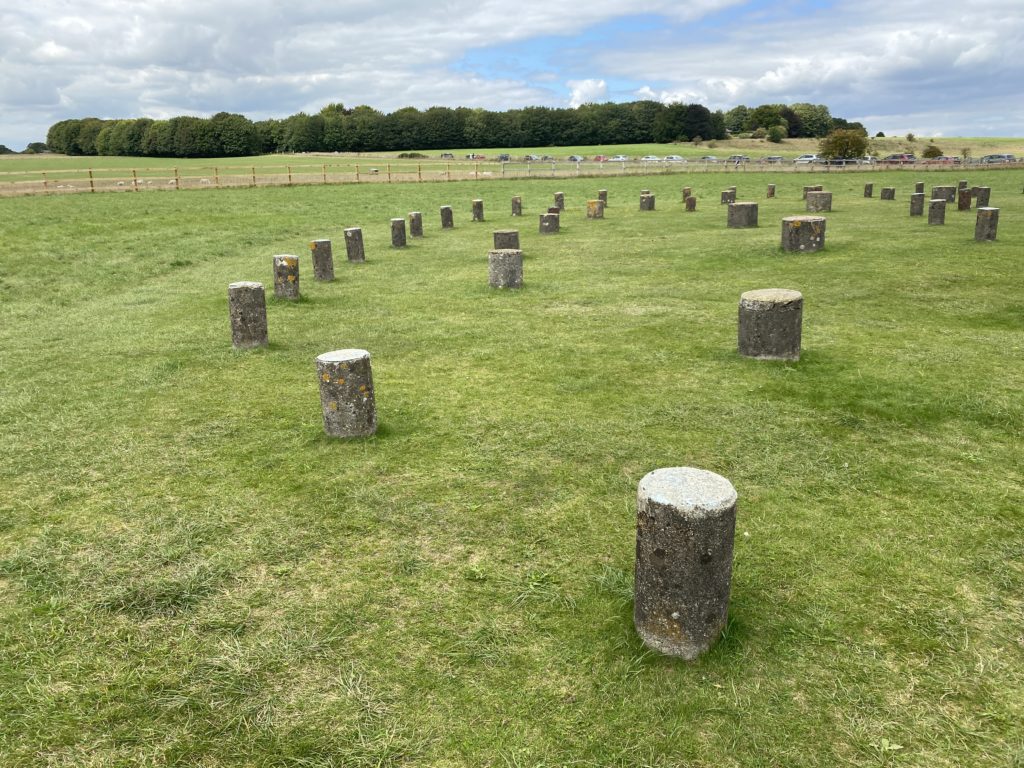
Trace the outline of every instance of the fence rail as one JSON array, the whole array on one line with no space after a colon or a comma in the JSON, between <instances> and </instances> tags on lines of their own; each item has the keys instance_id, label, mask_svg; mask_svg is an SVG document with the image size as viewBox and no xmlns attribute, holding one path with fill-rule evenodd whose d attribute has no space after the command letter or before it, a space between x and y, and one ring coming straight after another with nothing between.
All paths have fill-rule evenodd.
<instances>
[{"instance_id":1,"label":"fence rail","mask_svg":"<svg viewBox=\"0 0 1024 768\"><path fill-rule=\"evenodd\" d=\"M751 163L738 164L699 162L500 162L474 161L437 162L382 162L243 165L234 164L181 168L177 167L95 168L0 172L0 196L195 189L374 183L396 183L523 178L555 178L669 175L716 172L743 174L752 172L833 174L868 173L884 170L925 173L939 171L948 172L983 167L986 171L1020 168L1022 164L988 165L946 165L942 164L837 166Z\"/></svg>"}]
</instances>

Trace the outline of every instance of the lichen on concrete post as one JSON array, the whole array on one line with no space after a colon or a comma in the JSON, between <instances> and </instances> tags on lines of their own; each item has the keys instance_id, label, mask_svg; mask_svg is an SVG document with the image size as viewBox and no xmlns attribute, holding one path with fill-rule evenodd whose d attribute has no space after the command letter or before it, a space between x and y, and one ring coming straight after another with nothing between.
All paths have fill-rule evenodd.
<instances>
[{"instance_id":1,"label":"lichen on concrete post","mask_svg":"<svg viewBox=\"0 0 1024 768\"><path fill-rule=\"evenodd\" d=\"M655 211L655 195L648 193L640 195L640 211Z\"/></svg>"},{"instance_id":2,"label":"lichen on concrete post","mask_svg":"<svg viewBox=\"0 0 1024 768\"><path fill-rule=\"evenodd\" d=\"M881 190L880 199L885 200L895 200L895 188L891 187L883 187Z\"/></svg>"},{"instance_id":3,"label":"lichen on concrete post","mask_svg":"<svg viewBox=\"0 0 1024 768\"><path fill-rule=\"evenodd\" d=\"M521 196L513 196L511 202L511 216L522 216L522 200Z\"/></svg>"},{"instance_id":4,"label":"lichen on concrete post","mask_svg":"<svg viewBox=\"0 0 1024 768\"><path fill-rule=\"evenodd\" d=\"M738 319L738 351L741 356L765 360L799 361L801 351L802 317L803 296L799 291L786 289L761 289L745 292L740 296Z\"/></svg>"},{"instance_id":5,"label":"lichen on concrete post","mask_svg":"<svg viewBox=\"0 0 1024 768\"><path fill-rule=\"evenodd\" d=\"M369 352L359 349L342 349L322 354L316 358L320 395L325 433L332 437L355 437L372 435L376 430L375 396Z\"/></svg>"},{"instance_id":6,"label":"lichen on concrete post","mask_svg":"<svg viewBox=\"0 0 1024 768\"><path fill-rule=\"evenodd\" d=\"M783 217L781 242L783 250L792 252L801 251L811 252L821 250L825 245L826 217L808 216Z\"/></svg>"},{"instance_id":7,"label":"lichen on concrete post","mask_svg":"<svg viewBox=\"0 0 1024 768\"><path fill-rule=\"evenodd\" d=\"M608 205L608 189L600 189L597 196L599 200L601 200L605 207L609 206Z\"/></svg>"},{"instance_id":8,"label":"lichen on concrete post","mask_svg":"<svg viewBox=\"0 0 1024 768\"><path fill-rule=\"evenodd\" d=\"M959 188L957 191L957 205L958 211L970 211L972 200L970 190L966 188Z\"/></svg>"},{"instance_id":9,"label":"lichen on concrete post","mask_svg":"<svg viewBox=\"0 0 1024 768\"><path fill-rule=\"evenodd\" d=\"M232 336L232 344L235 349L246 349L268 345L268 326L264 285L258 282L241 281L229 284L228 289L229 312Z\"/></svg>"},{"instance_id":10,"label":"lichen on concrete post","mask_svg":"<svg viewBox=\"0 0 1024 768\"><path fill-rule=\"evenodd\" d=\"M910 210L909 212L910 216L923 216L925 193L915 193L910 196Z\"/></svg>"},{"instance_id":11,"label":"lichen on concrete post","mask_svg":"<svg viewBox=\"0 0 1024 768\"><path fill-rule=\"evenodd\" d=\"M557 213L546 213L540 214L539 221L539 234L555 234L559 232L560 228L560 215Z\"/></svg>"},{"instance_id":12,"label":"lichen on concrete post","mask_svg":"<svg viewBox=\"0 0 1024 768\"><path fill-rule=\"evenodd\" d=\"M956 187L949 185L943 185L941 186L933 186L931 193L931 199L942 199L951 204L956 201Z\"/></svg>"},{"instance_id":13,"label":"lichen on concrete post","mask_svg":"<svg viewBox=\"0 0 1024 768\"><path fill-rule=\"evenodd\" d=\"M344 231L346 246L347 258L349 262L361 263L365 261L365 253L361 228L356 227L354 228L346 228Z\"/></svg>"},{"instance_id":14,"label":"lichen on concrete post","mask_svg":"<svg viewBox=\"0 0 1024 768\"><path fill-rule=\"evenodd\" d=\"M975 232L975 241L996 241L999 213L1000 208L988 207L978 207Z\"/></svg>"},{"instance_id":15,"label":"lichen on concrete post","mask_svg":"<svg viewBox=\"0 0 1024 768\"><path fill-rule=\"evenodd\" d=\"M770 199L771 198L775 198L776 194L776 184L767 184L767 190L766 197Z\"/></svg>"},{"instance_id":16,"label":"lichen on concrete post","mask_svg":"<svg viewBox=\"0 0 1024 768\"><path fill-rule=\"evenodd\" d=\"M969 180L959 180L957 186L958 190L965 189L969 187Z\"/></svg>"},{"instance_id":17,"label":"lichen on concrete post","mask_svg":"<svg viewBox=\"0 0 1024 768\"><path fill-rule=\"evenodd\" d=\"M734 189L726 189L721 192L720 203L727 205L736 202L736 193Z\"/></svg>"},{"instance_id":18,"label":"lichen on concrete post","mask_svg":"<svg viewBox=\"0 0 1024 768\"><path fill-rule=\"evenodd\" d=\"M603 219L605 206L604 202L599 199L594 200L588 200L587 205L587 219Z\"/></svg>"},{"instance_id":19,"label":"lichen on concrete post","mask_svg":"<svg viewBox=\"0 0 1024 768\"><path fill-rule=\"evenodd\" d=\"M728 205L727 222L727 228L756 228L758 225L758 204L755 202L735 202Z\"/></svg>"},{"instance_id":20,"label":"lichen on concrete post","mask_svg":"<svg viewBox=\"0 0 1024 768\"><path fill-rule=\"evenodd\" d=\"M411 237L423 237L423 231L422 212L410 212L408 215L409 229L409 233Z\"/></svg>"},{"instance_id":21,"label":"lichen on concrete post","mask_svg":"<svg viewBox=\"0 0 1024 768\"><path fill-rule=\"evenodd\" d=\"M393 218L391 221L391 243L393 248L404 248L407 244L405 218Z\"/></svg>"},{"instance_id":22,"label":"lichen on concrete post","mask_svg":"<svg viewBox=\"0 0 1024 768\"><path fill-rule=\"evenodd\" d=\"M634 609L634 626L646 646L662 653L692 661L711 648L726 626L731 585L737 494L729 481L713 472L689 467L660 468L649 473L638 483Z\"/></svg>"},{"instance_id":23,"label":"lichen on concrete post","mask_svg":"<svg viewBox=\"0 0 1024 768\"><path fill-rule=\"evenodd\" d=\"M484 222L484 204L482 199L476 199L472 201L472 221L477 222Z\"/></svg>"},{"instance_id":24,"label":"lichen on concrete post","mask_svg":"<svg viewBox=\"0 0 1024 768\"><path fill-rule=\"evenodd\" d=\"M990 206L990 201L991 187L978 187L975 197L975 204L977 208L988 207Z\"/></svg>"},{"instance_id":25,"label":"lichen on concrete post","mask_svg":"<svg viewBox=\"0 0 1024 768\"><path fill-rule=\"evenodd\" d=\"M873 183L866 183L864 186L864 192L863 196L866 198L873 198L873 190L874 186Z\"/></svg>"},{"instance_id":26,"label":"lichen on concrete post","mask_svg":"<svg viewBox=\"0 0 1024 768\"><path fill-rule=\"evenodd\" d=\"M331 239L318 239L310 242L310 247L313 267L314 279L318 281L332 281L334 277L333 256Z\"/></svg>"},{"instance_id":27,"label":"lichen on concrete post","mask_svg":"<svg viewBox=\"0 0 1024 768\"><path fill-rule=\"evenodd\" d=\"M563 192L555 192L554 195L554 206L558 208L560 212L565 210L565 197Z\"/></svg>"},{"instance_id":28,"label":"lichen on concrete post","mask_svg":"<svg viewBox=\"0 0 1024 768\"><path fill-rule=\"evenodd\" d=\"M685 208L686 212L695 212L697 205L697 198L691 195L685 199Z\"/></svg>"},{"instance_id":29,"label":"lichen on concrete post","mask_svg":"<svg viewBox=\"0 0 1024 768\"><path fill-rule=\"evenodd\" d=\"M273 255L274 289L275 298L290 300L298 300L300 296L299 289L299 257L292 255Z\"/></svg>"},{"instance_id":30,"label":"lichen on concrete post","mask_svg":"<svg viewBox=\"0 0 1024 768\"><path fill-rule=\"evenodd\" d=\"M517 249L497 249L489 251L488 257L489 287L502 289L507 288L516 289L522 287L523 281L523 260L522 251Z\"/></svg>"},{"instance_id":31,"label":"lichen on concrete post","mask_svg":"<svg viewBox=\"0 0 1024 768\"><path fill-rule=\"evenodd\" d=\"M809 191L805 199L805 209L809 212L831 212L832 208L832 193L825 191L818 191Z\"/></svg>"},{"instance_id":32,"label":"lichen on concrete post","mask_svg":"<svg viewBox=\"0 0 1024 768\"><path fill-rule=\"evenodd\" d=\"M496 230L493 234L493 246L495 250L516 249L520 249L519 230Z\"/></svg>"},{"instance_id":33,"label":"lichen on concrete post","mask_svg":"<svg viewBox=\"0 0 1024 768\"><path fill-rule=\"evenodd\" d=\"M440 217L442 229L447 229L454 228L453 211L451 206L440 206Z\"/></svg>"},{"instance_id":34,"label":"lichen on concrete post","mask_svg":"<svg viewBox=\"0 0 1024 768\"><path fill-rule=\"evenodd\" d=\"M928 225L944 225L945 220L946 200L942 198L929 200Z\"/></svg>"}]
</instances>

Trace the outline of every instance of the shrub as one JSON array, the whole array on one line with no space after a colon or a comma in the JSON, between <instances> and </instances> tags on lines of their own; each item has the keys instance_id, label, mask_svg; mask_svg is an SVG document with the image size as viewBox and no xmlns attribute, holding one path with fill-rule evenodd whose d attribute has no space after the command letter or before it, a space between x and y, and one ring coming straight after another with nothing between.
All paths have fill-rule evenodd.
<instances>
[{"instance_id":1,"label":"shrub","mask_svg":"<svg viewBox=\"0 0 1024 768\"><path fill-rule=\"evenodd\" d=\"M782 125L777 125L771 127L768 131L767 136L768 140L773 143L781 143L787 135L787 131Z\"/></svg>"},{"instance_id":2,"label":"shrub","mask_svg":"<svg viewBox=\"0 0 1024 768\"><path fill-rule=\"evenodd\" d=\"M922 151L922 157L928 159L940 157L944 154L940 147L934 144L930 144Z\"/></svg>"},{"instance_id":3,"label":"shrub","mask_svg":"<svg viewBox=\"0 0 1024 768\"><path fill-rule=\"evenodd\" d=\"M427 156L421 153L417 152L403 152L396 155L400 159L426 159Z\"/></svg>"},{"instance_id":4,"label":"shrub","mask_svg":"<svg viewBox=\"0 0 1024 768\"><path fill-rule=\"evenodd\" d=\"M832 132L819 143L819 154L827 159L838 158L857 158L865 155L867 147L867 138L859 129L839 129Z\"/></svg>"}]
</instances>

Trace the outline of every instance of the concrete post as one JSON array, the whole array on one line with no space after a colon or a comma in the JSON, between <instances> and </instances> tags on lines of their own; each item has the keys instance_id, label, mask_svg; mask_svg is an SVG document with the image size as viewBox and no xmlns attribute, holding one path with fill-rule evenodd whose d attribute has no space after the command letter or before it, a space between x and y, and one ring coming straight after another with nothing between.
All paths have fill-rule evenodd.
<instances>
[{"instance_id":1,"label":"concrete post","mask_svg":"<svg viewBox=\"0 0 1024 768\"><path fill-rule=\"evenodd\" d=\"M347 255L348 262L365 263L365 253L361 228L348 228L344 230Z\"/></svg>"},{"instance_id":2,"label":"concrete post","mask_svg":"<svg viewBox=\"0 0 1024 768\"><path fill-rule=\"evenodd\" d=\"M539 216L539 234L555 234L559 232L560 228L560 217L558 213L546 213Z\"/></svg>"},{"instance_id":3,"label":"concrete post","mask_svg":"<svg viewBox=\"0 0 1024 768\"><path fill-rule=\"evenodd\" d=\"M775 198L776 194L776 184L767 184L767 190L766 197L770 199Z\"/></svg>"},{"instance_id":4,"label":"concrete post","mask_svg":"<svg viewBox=\"0 0 1024 768\"><path fill-rule=\"evenodd\" d=\"M932 199L929 204L928 225L943 225L945 220L946 199Z\"/></svg>"},{"instance_id":5,"label":"concrete post","mask_svg":"<svg viewBox=\"0 0 1024 768\"><path fill-rule=\"evenodd\" d=\"M864 198L873 198L873 187L874 187L873 183L866 183L864 186Z\"/></svg>"},{"instance_id":6,"label":"concrete post","mask_svg":"<svg viewBox=\"0 0 1024 768\"><path fill-rule=\"evenodd\" d=\"M392 247L399 248L405 247L407 244L405 218L393 218L391 221L391 241Z\"/></svg>"},{"instance_id":7,"label":"concrete post","mask_svg":"<svg viewBox=\"0 0 1024 768\"><path fill-rule=\"evenodd\" d=\"M735 202L728 205L727 224L727 228L756 228L758 225L758 204L754 202Z\"/></svg>"},{"instance_id":8,"label":"concrete post","mask_svg":"<svg viewBox=\"0 0 1024 768\"><path fill-rule=\"evenodd\" d=\"M649 193L640 195L640 211L651 211L655 210L655 196Z\"/></svg>"},{"instance_id":9,"label":"concrete post","mask_svg":"<svg viewBox=\"0 0 1024 768\"><path fill-rule=\"evenodd\" d=\"M588 200L587 207L587 218L592 219L604 219L604 214L605 204L599 199L595 200Z\"/></svg>"},{"instance_id":10,"label":"concrete post","mask_svg":"<svg viewBox=\"0 0 1024 768\"><path fill-rule=\"evenodd\" d=\"M738 324L738 350L740 355L757 359L799 361L801 348L803 296L798 291L783 289L761 289L744 292L740 297Z\"/></svg>"},{"instance_id":11,"label":"concrete post","mask_svg":"<svg viewBox=\"0 0 1024 768\"><path fill-rule=\"evenodd\" d=\"M290 300L298 300L300 296L299 291L299 260L297 256L291 255L274 255L273 260L275 298Z\"/></svg>"},{"instance_id":12,"label":"concrete post","mask_svg":"<svg viewBox=\"0 0 1024 768\"><path fill-rule=\"evenodd\" d=\"M242 281L228 284L228 300L232 337L232 344L235 349L246 349L268 345L268 328L264 285L257 282Z\"/></svg>"},{"instance_id":13,"label":"concrete post","mask_svg":"<svg viewBox=\"0 0 1024 768\"><path fill-rule=\"evenodd\" d=\"M411 212L408 214L409 230L410 237L423 237L423 231L422 212Z\"/></svg>"},{"instance_id":14,"label":"concrete post","mask_svg":"<svg viewBox=\"0 0 1024 768\"><path fill-rule=\"evenodd\" d=\"M821 250L825 243L826 221L825 217L809 216L793 216L782 219L782 248L786 251L802 251L811 252Z\"/></svg>"},{"instance_id":15,"label":"concrete post","mask_svg":"<svg viewBox=\"0 0 1024 768\"><path fill-rule=\"evenodd\" d=\"M969 211L971 208L971 202L972 202L970 190L966 188L959 188L957 192L957 205L958 211Z\"/></svg>"},{"instance_id":16,"label":"concrete post","mask_svg":"<svg viewBox=\"0 0 1024 768\"><path fill-rule=\"evenodd\" d=\"M513 196L511 204L511 216L522 216L522 198L519 196Z\"/></svg>"},{"instance_id":17,"label":"concrete post","mask_svg":"<svg viewBox=\"0 0 1024 768\"><path fill-rule=\"evenodd\" d=\"M318 239L310 242L310 247L313 267L314 279L318 281L331 281L334 279L333 256L331 239Z\"/></svg>"},{"instance_id":18,"label":"concrete post","mask_svg":"<svg viewBox=\"0 0 1024 768\"><path fill-rule=\"evenodd\" d=\"M974 240L979 241L995 241L997 232L999 212L1000 208L988 207L979 207L977 210L977 216Z\"/></svg>"},{"instance_id":19,"label":"concrete post","mask_svg":"<svg viewBox=\"0 0 1024 768\"><path fill-rule=\"evenodd\" d=\"M880 199L885 200L895 200L895 188L889 187L883 187L880 195Z\"/></svg>"},{"instance_id":20,"label":"concrete post","mask_svg":"<svg viewBox=\"0 0 1024 768\"><path fill-rule=\"evenodd\" d=\"M564 192L555 192L554 195L554 206L557 207L560 211L564 211L565 207L564 196Z\"/></svg>"},{"instance_id":21,"label":"concrete post","mask_svg":"<svg viewBox=\"0 0 1024 768\"><path fill-rule=\"evenodd\" d=\"M807 212L831 212L832 208L832 193L824 191L808 191L805 202L805 208Z\"/></svg>"},{"instance_id":22,"label":"concrete post","mask_svg":"<svg viewBox=\"0 0 1024 768\"><path fill-rule=\"evenodd\" d=\"M991 187L979 187L976 196L975 204L977 208L989 207L990 201Z\"/></svg>"},{"instance_id":23,"label":"concrete post","mask_svg":"<svg viewBox=\"0 0 1024 768\"><path fill-rule=\"evenodd\" d=\"M451 206L442 206L440 209L440 217L442 229L454 228L453 215L453 211Z\"/></svg>"},{"instance_id":24,"label":"concrete post","mask_svg":"<svg viewBox=\"0 0 1024 768\"><path fill-rule=\"evenodd\" d=\"M523 260L522 251L517 249L496 249L489 251L488 260L489 286L493 288L510 288L514 289L522 287L523 281Z\"/></svg>"},{"instance_id":25,"label":"concrete post","mask_svg":"<svg viewBox=\"0 0 1024 768\"><path fill-rule=\"evenodd\" d=\"M685 199L685 208L686 212L695 212L697 204L697 198L691 195Z\"/></svg>"},{"instance_id":26,"label":"concrete post","mask_svg":"<svg viewBox=\"0 0 1024 768\"><path fill-rule=\"evenodd\" d=\"M518 230L496 230L493 234L493 245L495 250L516 249L520 249L519 240L519 234Z\"/></svg>"},{"instance_id":27,"label":"concrete post","mask_svg":"<svg viewBox=\"0 0 1024 768\"><path fill-rule=\"evenodd\" d=\"M472 221L477 222L484 222L484 207L482 199L476 199L472 201Z\"/></svg>"},{"instance_id":28,"label":"concrete post","mask_svg":"<svg viewBox=\"0 0 1024 768\"><path fill-rule=\"evenodd\" d=\"M351 437L372 435L376 430L375 399L370 358L368 351L358 349L341 349L319 355L316 360L324 427L326 433L332 437Z\"/></svg>"},{"instance_id":29,"label":"concrete post","mask_svg":"<svg viewBox=\"0 0 1024 768\"><path fill-rule=\"evenodd\" d=\"M910 216L922 216L923 214L925 194L923 193L915 193L910 196Z\"/></svg>"}]
</instances>

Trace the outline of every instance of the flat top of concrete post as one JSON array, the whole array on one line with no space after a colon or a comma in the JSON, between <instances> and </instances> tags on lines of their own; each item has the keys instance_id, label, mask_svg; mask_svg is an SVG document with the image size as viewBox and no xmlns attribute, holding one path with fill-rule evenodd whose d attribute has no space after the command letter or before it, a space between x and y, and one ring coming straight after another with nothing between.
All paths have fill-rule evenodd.
<instances>
[{"instance_id":1,"label":"flat top of concrete post","mask_svg":"<svg viewBox=\"0 0 1024 768\"><path fill-rule=\"evenodd\" d=\"M492 254L520 254L522 253L521 249L492 249L487 253Z\"/></svg>"},{"instance_id":2,"label":"flat top of concrete post","mask_svg":"<svg viewBox=\"0 0 1024 768\"><path fill-rule=\"evenodd\" d=\"M740 298L741 302L749 303L786 304L802 300L802 295L799 291L788 289L768 288L766 289L756 289L742 293Z\"/></svg>"},{"instance_id":3,"label":"flat top of concrete post","mask_svg":"<svg viewBox=\"0 0 1024 768\"><path fill-rule=\"evenodd\" d=\"M673 467L654 470L643 477L638 485L638 497L647 499L659 505L669 506L678 511L681 516L690 519L699 519L719 514L726 511L735 505L737 498L736 490L727 479L710 471L687 467Z\"/></svg>"},{"instance_id":4,"label":"flat top of concrete post","mask_svg":"<svg viewBox=\"0 0 1024 768\"><path fill-rule=\"evenodd\" d=\"M825 217L818 216L799 215L795 216L785 217L783 219L784 222L820 222L825 221Z\"/></svg>"},{"instance_id":5,"label":"flat top of concrete post","mask_svg":"<svg viewBox=\"0 0 1024 768\"><path fill-rule=\"evenodd\" d=\"M369 358L368 351L360 349L341 349L323 353L316 358L317 362L331 363L348 362Z\"/></svg>"},{"instance_id":6,"label":"flat top of concrete post","mask_svg":"<svg viewBox=\"0 0 1024 768\"><path fill-rule=\"evenodd\" d=\"M405 219L400 217L398 218L392 218L391 221L393 223L398 222L405 223Z\"/></svg>"},{"instance_id":7,"label":"flat top of concrete post","mask_svg":"<svg viewBox=\"0 0 1024 768\"><path fill-rule=\"evenodd\" d=\"M495 230L493 234L517 234L519 230L513 229L508 229L504 230Z\"/></svg>"},{"instance_id":8,"label":"flat top of concrete post","mask_svg":"<svg viewBox=\"0 0 1024 768\"><path fill-rule=\"evenodd\" d=\"M983 206L977 208L978 213L979 212L986 212L997 211L1000 209L993 207L987 207Z\"/></svg>"},{"instance_id":9,"label":"flat top of concrete post","mask_svg":"<svg viewBox=\"0 0 1024 768\"><path fill-rule=\"evenodd\" d=\"M451 206L449 205L445 205L441 206L442 211L443 210L446 209L451 209Z\"/></svg>"},{"instance_id":10,"label":"flat top of concrete post","mask_svg":"<svg viewBox=\"0 0 1024 768\"><path fill-rule=\"evenodd\" d=\"M311 245L319 244L324 243L328 243L328 245L331 241L327 238L322 238L324 239L315 239L311 240Z\"/></svg>"},{"instance_id":11,"label":"flat top of concrete post","mask_svg":"<svg viewBox=\"0 0 1024 768\"><path fill-rule=\"evenodd\" d=\"M253 281L239 281L228 284L229 290L244 289L263 289L264 287L262 283Z\"/></svg>"},{"instance_id":12,"label":"flat top of concrete post","mask_svg":"<svg viewBox=\"0 0 1024 768\"><path fill-rule=\"evenodd\" d=\"M481 199L475 199L471 202L476 203L481 203L484 201Z\"/></svg>"},{"instance_id":13,"label":"flat top of concrete post","mask_svg":"<svg viewBox=\"0 0 1024 768\"><path fill-rule=\"evenodd\" d=\"M287 263L297 262L299 258L295 255L289 254L280 254L272 256L275 262L280 261Z\"/></svg>"},{"instance_id":14,"label":"flat top of concrete post","mask_svg":"<svg viewBox=\"0 0 1024 768\"><path fill-rule=\"evenodd\" d=\"M357 232L361 232L361 227L350 227L352 228L348 228L344 229L344 232L347 233Z\"/></svg>"},{"instance_id":15,"label":"flat top of concrete post","mask_svg":"<svg viewBox=\"0 0 1024 768\"><path fill-rule=\"evenodd\" d=\"M419 211L413 211L408 214L410 216L418 216L423 214Z\"/></svg>"},{"instance_id":16,"label":"flat top of concrete post","mask_svg":"<svg viewBox=\"0 0 1024 768\"><path fill-rule=\"evenodd\" d=\"M729 204L731 208L731 206L757 206L758 204L757 202L747 201L738 201Z\"/></svg>"}]
</instances>

